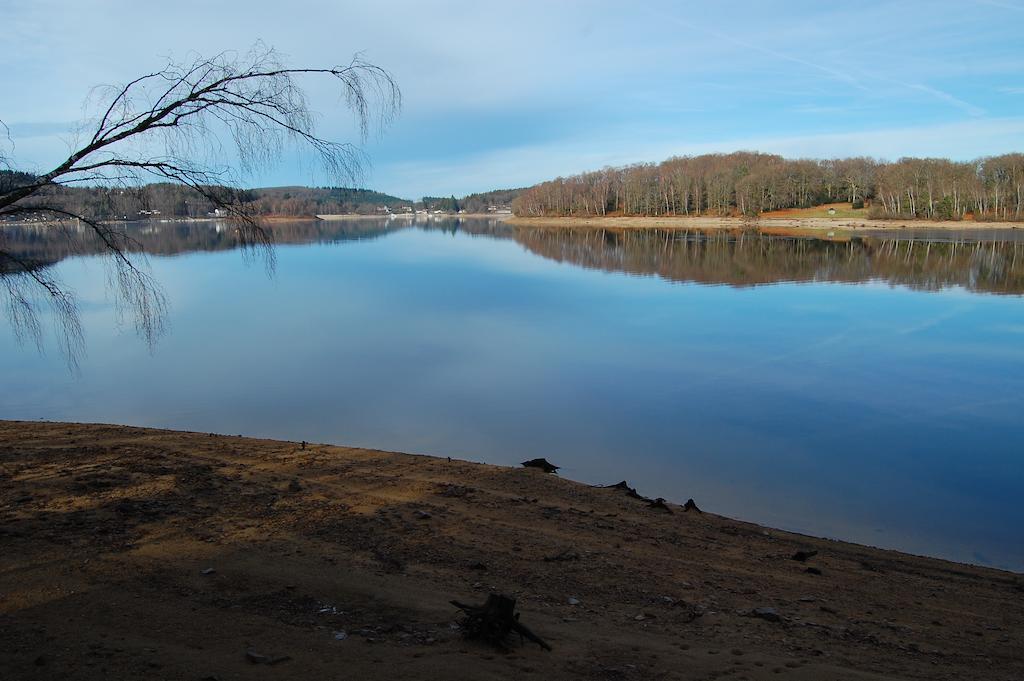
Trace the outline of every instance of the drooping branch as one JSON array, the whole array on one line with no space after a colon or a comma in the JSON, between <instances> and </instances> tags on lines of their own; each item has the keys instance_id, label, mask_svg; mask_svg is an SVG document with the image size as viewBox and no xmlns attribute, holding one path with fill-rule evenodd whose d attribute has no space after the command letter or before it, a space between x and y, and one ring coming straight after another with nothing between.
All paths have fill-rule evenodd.
<instances>
[{"instance_id":1,"label":"drooping branch","mask_svg":"<svg viewBox=\"0 0 1024 681\"><path fill-rule=\"evenodd\" d=\"M10 320L17 339L31 338L37 347L41 349L43 336L38 312L41 305L48 305L59 327L58 336L62 352L72 369L76 366L79 353L83 345L83 332L77 312L77 303L73 292L69 290L55 277L50 269L33 262L25 260L0 249L0 295L3 299L6 314ZM43 301L39 300L38 292L43 292Z\"/></svg>"},{"instance_id":2,"label":"drooping branch","mask_svg":"<svg viewBox=\"0 0 1024 681\"><path fill-rule=\"evenodd\" d=\"M60 187L93 184L130 190L153 178L187 186L236 222L235 233L243 247L254 247L264 255L268 269L273 269L273 237L243 202L238 188L243 177L279 161L289 146L312 155L335 184L357 184L368 161L360 144L333 141L319 134L300 80L322 76L335 84L355 119L361 144L375 127L383 128L399 113L402 95L390 73L356 55L348 64L323 68L289 68L272 48L259 43L244 57L226 51L209 59L194 55L183 65L169 61L163 69L144 74L121 86L100 88L95 93L101 103L84 139L89 140L49 171L0 188L0 219L24 212L76 220L89 227L110 254L113 265L111 283L120 302L134 313L139 332L151 343L159 334L166 302L152 278L134 262L141 256L123 233L59 204L52 196ZM74 311L57 280L47 279L48 285L36 282L62 311ZM10 316L17 326L35 309L18 303L20 312ZM5 252L6 266L17 271L17 259ZM35 281L24 267L20 273ZM0 167L8 162L0 152Z\"/></svg>"},{"instance_id":3,"label":"drooping branch","mask_svg":"<svg viewBox=\"0 0 1024 681\"><path fill-rule=\"evenodd\" d=\"M90 231L101 243L111 265L108 271L108 285L115 293L114 299L119 313L130 313L138 332L151 347L164 331L167 301L162 288L149 272L141 245L124 232L84 216L63 209L36 203L30 207L7 209L6 214L25 212L55 216L60 227L61 221L72 220L88 227ZM81 326L74 311L74 296L49 274L43 274L38 266L0 249L0 255L8 265L15 268L3 272L5 278L14 274L27 275L42 287L51 300L51 306L58 315L63 329L62 344L66 352L74 351L80 344ZM14 319L23 319L24 315L36 312L38 305L32 305L22 295L17 302L23 314ZM29 325L33 330L32 335L39 341L38 322ZM68 338L67 329L73 329L72 338ZM69 313L75 319L64 320Z\"/></svg>"}]
</instances>

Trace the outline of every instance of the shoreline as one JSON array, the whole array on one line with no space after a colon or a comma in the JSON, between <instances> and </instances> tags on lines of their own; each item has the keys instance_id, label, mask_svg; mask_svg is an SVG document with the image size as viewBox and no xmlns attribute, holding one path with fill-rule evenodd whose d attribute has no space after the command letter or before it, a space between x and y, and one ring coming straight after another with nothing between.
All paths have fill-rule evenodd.
<instances>
[{"instance_id":1,"label":"shoreline","mask_svg":"<svg viewBox=\"0 0 1024 681\"><path fill-rule=\"evenodd\" d=\"M421 221L425 219L488 219L507 220L513 218L511 214L505 213L501 214L483 213L448 214L424 214L394 213L392 214L317 214L307 219L327 221L360 220L369 219L402 219L416 221Z\"/></svg>"},{"instance_id":2,"label":"shoreline","mask_svg":"<svg viewBox=\"0 0 1024 681\"><path fill-rule=\"evenodd\" d=\"M388 215L328 214L301 216L282 216L278 215L258 216L258 220L268 223L316 221L332 222L336 221L399 220L414 222L437 219L494 219L518 227L553 228L597 228L622 231L651 229L668 230L720 231L746 229L756 229L767 234L777 232L783 235L803 232L809 235L818 235L829 232L916 231L923 230L981 232L1024 229L1024 222L979 222L971 220L952 221L880 219L876 220L838 217L764 217L756 219L746 219L737 217L689 216L545 217L522 217L508 214L473 213L469 214L421 215L397 214ZM222 222L230 218L206 217L189 218L168 218L145 220L98 220L102 224L142 224L148 222L159 224L186 224ZM0 226L23 227L51 227L61 225L62 221L25 222L9 220L0 222Z\"/></svg>"},{"instance_id":3,"label":"shoreline","mask_svg":"<svg viewBox=\"0 0 1024 681\"><path fill-rule=\"evenodd\" d=\"M254 673L245 651L290 658L273 667L275 679L331 678L340 662L352 678L650 679L685 669L687 679L738 673L750 679L796 679L1017 678L1024 674L1024 575L780 531L668 504L667 512L615 489L597 488L533 470L374 450L100 424L0 421L0 665L18 679L63 673L70 678L137 678L156 673L163 678L242 678ZM492 591L517 597L523 622L555 647L552 653L514 643L506 655L460 636L450 599L479 603ZM818 551L804 562L792 559L797 551Z\"/></svg>"},{"instance_id":4,"label":"shoreline","mask_svg":"<svg viewBox=\"0 0 1024 681\"><path fill-rule=\"evenodd\" d=\"M436 219L491 219L506 221L514 216L507 214L472 213L474 214L429 216L406 214L381 215L377 214L331 214L290 216L284 215L273 215L255 216L258 222L270 224L296 222L314 222L363 221L399 219L411 222L421 222ZM138 225L147 224L167 225L174 224L198 224L227 222L233 219L229 217L170 217L168 218L142 218L133 220L101 219L96 223L109 225L126 224ZM75 219L69 218L62 220L32 221L0 220L0 228L5 226L21 228L31 227L42 228L58 227Z\"/></svg>"},{"instance_id":5,"label":"shoreline","mask_svg":"<svg viewBox=\"0 0 1024 681\"><path fill-rule=\"evenodd\" d=\"M689 230L707 231L752 228L769 234L774 230L803 230L810 233L859 231L930 230L961 231L994 231L1016 229L1024 229L1024 222L931 221L927 220L875 220L844 218L816 218L783 217L748 219L733 217L706 217L684 216L655 217L643 216L611 217L524 217L514 216L508 223L516 227L563 228L598 228L615 230L650 229Z\"/></svg>"}]
</instances>

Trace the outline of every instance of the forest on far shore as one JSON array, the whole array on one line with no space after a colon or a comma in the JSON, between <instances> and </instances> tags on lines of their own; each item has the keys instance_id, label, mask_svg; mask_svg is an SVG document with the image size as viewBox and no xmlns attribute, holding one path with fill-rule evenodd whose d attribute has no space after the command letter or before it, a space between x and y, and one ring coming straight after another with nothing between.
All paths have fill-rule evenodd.
<instances>
[{"instance_id":1,"label":"forest on far shore","mask_svg":"<svg viewBox=\"0 0 1024 681\"><path fill-rule=\"evenodd\" d=\"M837 202L850 202L854 208L867 208L868 217L883 218L949 220L1024 220L1024 154L1014 153L968 161L928 158L903 158L892 163L863 157L831 160L796 159L756 152L674 157L660 163L609 168L544 182L524 190L513 202L513 211L520 216L599 216L756 215L775 210L810 207Z\"/></svg>"},{"instance_id":2,"label":"forest on far shore","mask_svg":"<svg viewBox=\"0 0 1024 681\"><path fill-rule=\"evenodd\" d=\"M194 218L211 216L215 209L214 203L201 193L185 185L165 182L144 185L139 187L107 186L80 187L58 186L45 187L33 198L33 202L99 220L130 220L142 217ZM207 192L231 203L238 202L254 215L307 216L331 213L357 213L374 214L380 206L395 209L413 205L412 201L366 189L340 188L281 187L239 190L218 186L205 187ZM7 186L31 183L35 178L31 174L0 170L0 192Z\"/></svg>"},{"instance_id":3,"label":"forest on far shore","mask_svg":"<svg viewBox=\"0 0 1024 681\"><path fill-rule=\"evenodd\" d=\"M353 214L376 215L389 211L400 212L421 208L451 212L486 213L509 208L512 201L523 189L505 189L467 195L460 199L455 198L423 197L418 202L367 189L332 187L312 187L290 186L238 190L221 186L205 187L208 193L242 206L251 214L262 216L305 217L328 214ZM130 220L150 217L185 218L207 217L214 213L215 204L198 191L184 185L164 182L135 187L113 186L95 186L89 187L55 186L43 188L34 199L36 205L44 205L98 220ZM36 177L29 173L0 169L0 193L15 187L35 183Z\"/></svg>"}]
</instances>

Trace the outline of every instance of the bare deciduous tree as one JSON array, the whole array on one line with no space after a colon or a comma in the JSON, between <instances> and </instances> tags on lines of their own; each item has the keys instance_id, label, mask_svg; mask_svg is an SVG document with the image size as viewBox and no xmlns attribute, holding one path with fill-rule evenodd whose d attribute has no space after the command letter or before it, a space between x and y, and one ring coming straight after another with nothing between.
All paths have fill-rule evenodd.
<instances>
[{"instance_id":1,"label":"bare deciduous tree","mask_svg":"<svg viewBox=\"0 0 1024 681\"><path fill-rule=\"evenodd\" d=\"M671 158L659 164L641 164L586 173L544 182L522 191L513 202L513 210L521 216L692 215L749 215L789 208L804 208L847 201L855 209L870 204L869 216L880 218L962 220L971 212L976 220L1021 221L1024 217L1024 153L1011 153L968 161L910 158L889 162L865 158L815 160L784 158L780 156L749 152Z\"/></svg>"},{"instance_id":2,"label":"bare deciduous tree","mask_svg":"<svg viewBox=\"0 0 1024 681\"><path fill-rule=\"evenodd\" d=\"M90 98L96 115L82 124L68 157L49 171L6 182L0 176L0 224L21 215L47 216L47 228L64 230L73 245L73 227L84 228L103 244L109 263L108 284L120 309L131 315L140 334L151 344L162 331L167 301L137 246L123 229L61 206L54 198L59 187L97 185L137 191L147 181L169 181L186 185L235 220L237 238L244 247L257 249L273 267L272 235L245 206L237 189L245 177L280 160L285 151L293 147L311 153L332 181L358 183L367 160L359 143L331 141L320 136L300 80L313 77L332 79L357 122L359 142L364 142L373 129L382 129L397 115L401 102L400 90L389 72L356 56L348 65L325 68L286 67L274 49L258 43L247 55L226 52L211 58L195 56L180 64L169 60L164 68L139 77L122 86L97 88ZM49 304L61 331L63 349L72 362L83 338L73 292L45 267L5 250L0 228L0 273L8 316L16 333L41 343L40 307ZM0 151L0 168L12 168L12 161Z\"/></svg>"}]
</instances>

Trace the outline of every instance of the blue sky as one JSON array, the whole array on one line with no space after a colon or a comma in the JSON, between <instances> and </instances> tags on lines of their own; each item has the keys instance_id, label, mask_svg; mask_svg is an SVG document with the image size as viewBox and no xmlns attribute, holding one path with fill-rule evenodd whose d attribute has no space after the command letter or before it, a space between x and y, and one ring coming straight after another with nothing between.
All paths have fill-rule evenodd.
<instances>
[{"instance_id":1,"label":"blue sky","mask_svg":"<svg viewBox=\"0 0 1024 681\"><path fill-rule=\"evenodd\" d=\"M365 185L405 197L456 194L520 185L604 166L663 159L672 155L751 149L809 157L865 155L887 158L916 155L968 158L1024 149L1024 0L866 0L855 3L720 1L659 1L375 2L148 2L117 0L0 0L4 46L0 61L0 117L11 129L5 148L21 167L43 171L64 157L70 131L83 115L83 103L93 85L123 82L162 63L161 57L246 49L259 39L288 55L290 64L319 66L347 62L355 51L393 72L404 93L404 109L398 122L366 148L374 161ZM309 91L325 137L351 139L352 121L329 89L313 82ZM248 179L250 185L329 184L297 159Z\"/></svg>"}]
</instances>

